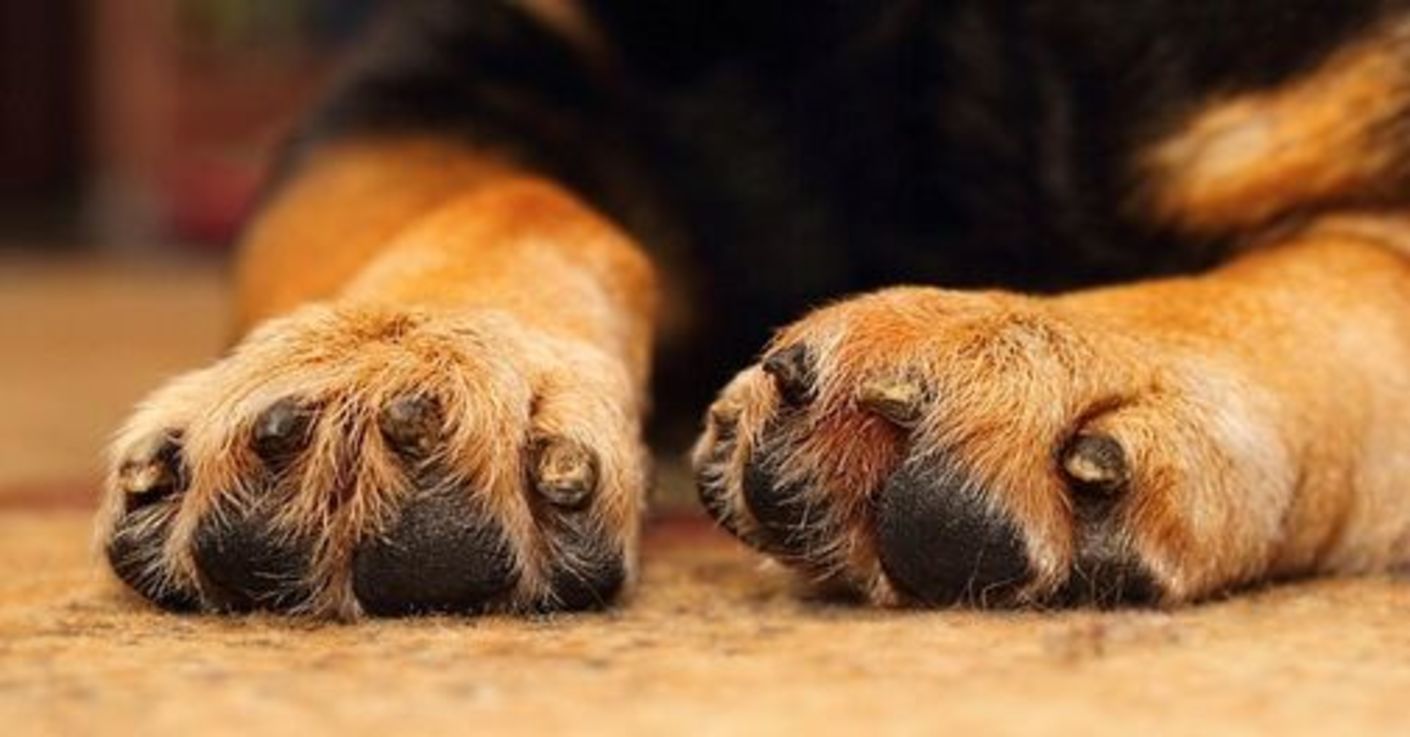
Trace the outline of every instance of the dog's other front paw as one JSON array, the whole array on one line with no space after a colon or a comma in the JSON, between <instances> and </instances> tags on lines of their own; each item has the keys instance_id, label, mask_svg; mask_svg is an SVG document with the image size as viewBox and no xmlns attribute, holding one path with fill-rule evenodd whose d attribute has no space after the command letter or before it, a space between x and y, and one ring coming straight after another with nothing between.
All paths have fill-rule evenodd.
<instances>
[{"instance_id":1,"label":"dog's other front paw","mask_svg":"<svg viewBox=\"0 0 1410 737\"><path fill-rule=\"evenodd\" d=\"M1269 420L1273 400L1214 345L1168 331L1144 332L1101 310L1001 293L966 293L899 287L828 306L780 332L759 363L736 376L711 409L693 457L702 503L725 529L827 588L855 592L877 603L1014 605L1169 603L1197 598L1264 576L1272 565L1293 482L1286 449Z\"/></svg>"},{"instance_id":2,"label":"dog's other front paw","mask_svg":"<svg viewBox=\"0 0 1410 737\"><path fill-rule=\"evenodd\" d=\"M533 330L498 312L445 313L386 308L313 306L265 324L216 365L178 378L141 405L115 443L99 535L116 575L143 596L166 608L223 611L266 610L343 617L430 612L530 611L595 608L611 602L633 575L645 473L636 395L625 367L589 345Z\"/></svg>"}]
</instances>

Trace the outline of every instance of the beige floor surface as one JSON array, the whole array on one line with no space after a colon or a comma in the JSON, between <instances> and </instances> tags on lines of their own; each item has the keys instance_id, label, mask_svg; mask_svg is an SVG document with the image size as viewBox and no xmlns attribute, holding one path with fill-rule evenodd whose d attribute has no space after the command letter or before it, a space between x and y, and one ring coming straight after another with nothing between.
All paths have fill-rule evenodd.
<instances>
[{"instance_id":1,"label":"beige floor surface","mask_svg":"<svg viewBox=\"0 0 1410 737\"><path fill-rule=\"evenodd\" d=\"M208 360L220 350L225 338L225 307L222 266L209 260L174 264L138 263L117 258L46 260L10 256L0 259L0 415L8 420L0 423L0 489L90 478L99 473L101 449L133 403L163 378Z\"/></svg>"},{"instance_id":2,"label":"beige floor surface","mask_svg":"<svg viewBox=\"0 0 1410 737\"><path fill-rule=\"evenodd\" d=\"M0 513L0 558L11 571L0 580L0 726L4 734L231 734L576 734L597 735L736 734L1251 735L1410 735L1410 583L1388 579L1314 582L1174 612L1065 613L879 612L799 600L777 574L759 570L752 557L707 530L677 523L656 529L648 546L642 586L617 612L532 619L429 619L344 625L296 623L258 616L231 619L158 614L118 594L92 568L84 543L89 521L83 511L11 512Z\"/></svg>"}]
</instances>

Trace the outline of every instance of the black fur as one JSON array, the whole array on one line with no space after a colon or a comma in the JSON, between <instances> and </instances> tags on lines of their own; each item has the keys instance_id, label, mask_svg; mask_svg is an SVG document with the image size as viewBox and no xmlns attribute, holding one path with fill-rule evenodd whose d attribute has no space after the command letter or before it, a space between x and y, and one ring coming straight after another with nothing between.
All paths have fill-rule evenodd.
<instances>
[{"instance_id":1,"label":"black fur","mask_svg":"<svg viewBox=\"0 0 1410 737\"><path fill-rule=\"evenodd\" d=\"M1273 85L1312 64L1405 2L1401 0L957 0L785 2L781 0L583 0L607 42L610 59L595 64L505 1L400 1L364 57L305 127L302 142L358 131L412 129L461 136L513 151L528 166L563 181L620 222L681 275L699 318L694 335L664 349L657 384L693 411L758 349L772 329L824 299L888 284L914 282L1045 291L1204 267L1220 256L1226 243L1180 241L1127 207L1133 188L1130 153L1210 94Z\"/></svg>"}]
</instances>

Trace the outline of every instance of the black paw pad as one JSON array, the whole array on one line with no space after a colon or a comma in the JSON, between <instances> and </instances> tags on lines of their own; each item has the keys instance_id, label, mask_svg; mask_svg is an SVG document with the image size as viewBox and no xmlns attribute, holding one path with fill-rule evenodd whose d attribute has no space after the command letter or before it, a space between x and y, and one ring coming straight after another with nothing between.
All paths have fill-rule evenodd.
<instances>
[{"instance_id":1,"label":"black paw pad","mask_svg":"<svg viewBox=\"0 0 1410 737\"><path fill-rule=\"evenodd\" d=\"M752 457L744 469L743 488L745 502L760 531L759 542L765 551L798 561L803 561L819 556L829 540L832 524L822 501L805 484L783 480L767 460L769 454L765 452Z\"/></svg>"},{"instance_id":2,"label":"black paw pad","mask_svg":"<svg viewBox=\"0 0 1410 737\"><path fill-rule=\"evenodd\" d=\"M106 557L115 575L135 591L161 608L174 611L191 611L198 603L194 592L173 585L166 577L162 561L162 551L170 531L172 515L162 514L156 509L144 509L124 516L105 548Z\"/></svg>"},{"instance_id":3,"label":"black paw pad","mask_svg":"<svg viewBox=\"0 0 1410 737\"><path fill-rule=\"evenodd\" d=\"M620 593L626 578L625 560L618 546L607 532L589 516L574 515L544 521L545 533L550 544L549 592L538 605L542 611L566 611L599 610L608 607Z\"/></svg>"},{"instance_id":4,"label":"black paw pad","mask_svg":"<svg viewBox=\"0 0 1410 737\"><path fill-rule=\"evenodd\" d=\"M230 514L209 516L198 526L194 539L194 557L196 565L213 599L222 608L234 611L261 609L280 610L290 608L310 595L308 581L313 550L312 543L277 527L266 505L257 505L252 509Z\"/></svg>"},{"instance_id":5,"label":"black paw pad","mask_svg":"<svg viewBox=\"0 0 1410 737\"><path fill-rule=\"evenodd\" d=\"M734 450L740 416L736 408L720 404L710 408L707 421L709 429L713 434L713 443L699 461L695 470L695 479L698 498L702 506L713 520L729 533L739 538L740 533L728 498L729 489L722 474L724 467Z\"/></svg>"},{"instance_id":6,"label":"black paw pad","mask_svg":"<svg viewBox=\"0 0 1410 737\"><path fill-rule=\"evenodd\" d=\"M727 497L728 491L723 479L697 472L696 479L697 498L704 509L710 517L714 521L723 529L736 537L740 537L740 531Z\"/></svg>"},{"instance_id":7,"label":"black paw pad","mask_svg":"<svg viewBox=\"0 0 1410 737\"><path fill-rule=\"evenodd\" d=\"M1097 557L1082 555L1065 583L1053 597L1053 604L1064 606L1092 606L1100 608L1113 608L1129 606L1149 606L1159 603L1163 592L1149 569L1132 555L1106 556Z\"/></svg>"},{"instance_id":8,"label":"black paw pad","mask_svg":"<svg viewBox=\"0 0 1410 737\"><path fill-rule=\"evenodd\" d=\"M622 589L626 575L624 565L620 555L603 555L592 556L585 563L571 567L563 566L554 571L550 579L552 595L544 608L559 611L575 611L598 610L609 607Z\"/></svg>"},{"instance_id":9,"label":"black paw pad","mask_svg":"<svg viewBox=\"0 0 1410 737\"><path fill-rule=\"evenodd\" d=\"M394 524L381 535L362 543L355 554L353 565L353 592L369 614L387 616L436 612L469 612L479 610L514 586L517 578L508 542L500 526L474 507L463 490L444 490L409 499Z\"/></svg>"},{"instance_id":10,"label":"black paw pad","mask_svg":"<svg viewBox=\"0 0 1410 737\"><path fill-rule=\"evenodd\" d=\"M983 605L998 602L1029 580L1031 572L1023 539L1016 524L986 503L984 494L943 462L905 465L890 478L877 498L876 517L878 550L884 571L899 590L921 603L941 605L969 601Z\"/></svg>"}]
</instances>

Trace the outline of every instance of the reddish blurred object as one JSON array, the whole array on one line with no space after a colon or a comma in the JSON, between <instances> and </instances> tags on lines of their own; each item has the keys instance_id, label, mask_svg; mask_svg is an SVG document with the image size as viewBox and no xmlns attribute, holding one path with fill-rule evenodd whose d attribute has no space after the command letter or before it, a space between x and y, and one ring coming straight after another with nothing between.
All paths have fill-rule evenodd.
<instances>
[{"instance_id":1,"label":"reddish blurred object","mask_svg":"<svg viewBox=\"0 0 1410 737\"><path fill-rule=\"evenodd\" d=\"M207 248L228 244L252 203L265 170L290 124L316 93L345 41L370 16L374 0L95 0L96 157L99 164L92 197L98 229L108 240L124 242L176 241Z\"/></svg>"},{"instance_id":2,"label":"reddish blurred object","mask_svg":"<svg viewBox=\"0 0 1410 737\"><path fill-rule=\"evenodd\" d=\"M189 150L179 155L168 166L159 185L167 231L179 242L194 248L224 248L238 230L256 197L264 172L260 161Z\"/></svg>"}]
</instances>

